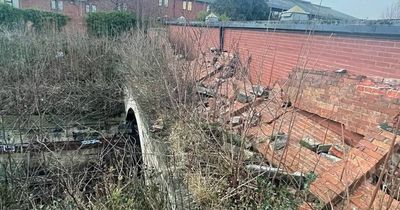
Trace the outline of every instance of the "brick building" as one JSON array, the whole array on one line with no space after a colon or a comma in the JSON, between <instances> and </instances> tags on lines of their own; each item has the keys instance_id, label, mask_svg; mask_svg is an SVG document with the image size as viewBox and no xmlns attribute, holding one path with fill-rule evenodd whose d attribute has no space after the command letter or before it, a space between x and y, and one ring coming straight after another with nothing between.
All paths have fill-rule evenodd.
<instances>
[{"instance_id":1,"label":"brick building","mask_svg":"<svg viewBox=\"0 0 400 210\"><path fill-rule=\"evenodd\" d=\"M147 17L173 19L183 16L189 20L194 20L197 16L199 12L209 10L209 5L213 1L209 0L131 0L53 0L0 0L0 2L7 3L17 8L26 9L36 9L46 11L58 12L71 18L65 30L81 32L85 31L85 17L88 13L100 11L111 11L115 10L124 11L133 11L140 17Z\"/></svg>"},{"instance_id":2,"label":"brick building","mask_svg":"<svg viewBox=\"0 0 400 210\"><path fill-rule=\"evenodd\" d=\"M75 1L53 0L19 0L19 8L24 9L34 9L46 11L50 11L60 13L67 16L71 19L65 29L69 31L74 31L81 32L85 31L85 16L89 13L99 11L108 11L116 9L116 3L112 1L91 0L81 1L73 0Z\"/></svg>"},{"instance_id":3,"label":"brick building","mask_svg":"<svg viewBox=\"0 0 400 210\"><path fill-rule=\"evenodd\" d=\"M182 16L186 18L188 20L195 20L198 14L203 11L209 11L210 9L210 4L214 1L210 0L188 0L190 1L184 0L159 0L158 5L160 7L164 7L163 10L164 17L165 17L169 19L174 19Z\"/></svg>"}]
</instances>

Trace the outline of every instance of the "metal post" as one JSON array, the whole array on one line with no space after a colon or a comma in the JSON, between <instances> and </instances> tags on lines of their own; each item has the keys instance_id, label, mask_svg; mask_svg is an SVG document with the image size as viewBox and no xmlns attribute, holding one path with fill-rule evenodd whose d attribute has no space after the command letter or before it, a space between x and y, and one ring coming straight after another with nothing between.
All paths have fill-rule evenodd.
<instances>
[{"instance_id":1,"label":"metal post","mask_svg":"<svg viewBox=\"0 0 400 210\"><path fill-rule=\"evenodd\" d=\"M219 32L220 38L219 36L220 46L220 51L222 52L224 49L224 28L225 27L221 26L219 28Z\"/></svg>"}]
</instances>

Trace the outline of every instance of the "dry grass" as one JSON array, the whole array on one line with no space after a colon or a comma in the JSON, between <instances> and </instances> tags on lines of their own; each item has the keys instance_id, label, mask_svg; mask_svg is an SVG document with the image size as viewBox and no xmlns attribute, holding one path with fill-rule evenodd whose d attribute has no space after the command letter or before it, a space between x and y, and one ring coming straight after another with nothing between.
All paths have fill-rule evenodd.
<instances>
[{"instance_id":1,"label":"dry grass","mask_svg":"<svg viewBox=\"0 0 400 210\"><path fill-rule=\"evenodd\" d=\"M135 177L137 167L130 157L132 149L126 138L121 138L122 145L107 147L93 153L93 161L79 164L75 158L65 162L61 152L49 152L50 158L38 168L32 171L23 166L17 171L15 165L7 164L8 177L15 182L2 185L0 208L10 208L77 209L164 209L174 208L189 209L273 208L278 209L283 205L287 209L295 209L298 203L293 201L287 186L276 188L262 173L258 174L249 173L244 167L246 163L265 165L265 160L258 155L244 159L245 153L244 146L247 141L245 132L240 135L233 134L230 128L210 121L201 114L199 106L204 99L194 92L197 78L190 69L201 68L201 64L178 59L164 35L149 38L146 33L136 32L114 39L96 39L89 37L70 37L57 34L41 37L35 35L21 36L13 40L3 38L1 44L7 47L5 52L19 57L22 62L15 66L7 56L1 58L4 64L0 72L7 80L2 81L1 97L7 98L1 102L3 113L14 113L20 116L27 115L58 116L63 123L78 122L84 118L104 117L94 119L101 121L113 115L122 99L121 94L123 88L128 87L132 89L136 100L144 110L145 120L150 126L157 121L162 121L163 127L152 134L150 140L164 143L165 148L160 148L160 154L165 158L167 170L175 188L174 196L175 204L171 204L169 191L156 184L145 185ZM31 184L40 171L45 171L44 179L51 179L53 184L47 185L32 189ZM238 76L245 77L248 63L242 62ZM60 51L65 53L63 58L54 58ZM25 106L12 97L23 99ZM38 133L36 137L39 141L43 133ZM83 155L77 151L73 156ZM14 53L12 45L17 46ZM155 172L154 177L161 176ZM221 110L213 110L217 113Z\"/></svg>"}]
</instances>

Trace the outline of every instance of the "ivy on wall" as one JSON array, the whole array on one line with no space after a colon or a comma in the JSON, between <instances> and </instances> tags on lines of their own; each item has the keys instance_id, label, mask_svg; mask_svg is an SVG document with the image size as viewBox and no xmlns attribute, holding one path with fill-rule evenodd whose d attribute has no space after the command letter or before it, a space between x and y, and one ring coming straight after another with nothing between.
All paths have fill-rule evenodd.
<instances>
[{"instance_id":1,"label":"ivy on wall","mask_svg":"<svg viewBox=\"0 0 400 210\"><path fill-rule=\"evenodd\" d=\"M23 27L27 22L31 22L36 31L41 31L47 29L55 29L59 30L66 25L69 18L66 16L61 14L49 12L30 9L24 10L15 8L6 4L0 4L0 25L5 26L11 28Z\"/></svg>"}]
</instances>

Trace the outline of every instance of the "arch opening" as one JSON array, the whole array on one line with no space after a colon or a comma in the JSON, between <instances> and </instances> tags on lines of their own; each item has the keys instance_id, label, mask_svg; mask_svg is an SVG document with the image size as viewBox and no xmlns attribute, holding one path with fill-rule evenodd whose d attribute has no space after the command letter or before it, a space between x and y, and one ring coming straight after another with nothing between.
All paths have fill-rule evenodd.
<instances>
[{"instance_id":1,"label":"arch opening","mask_svg":"<svg viewBox=\"0 0 400 210\"><path fill-rule=\"evenodd\" d=\"M135 166L137 166L137 176L143 178L143 157L142 152L141 143L138 126L135 113L133 109L129 108L127 112L125 122L128 128L128 131L129 141L132 147L132 151L133 155L132 154L133 161Z\"/></svg>"}]
</instances>

